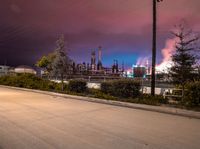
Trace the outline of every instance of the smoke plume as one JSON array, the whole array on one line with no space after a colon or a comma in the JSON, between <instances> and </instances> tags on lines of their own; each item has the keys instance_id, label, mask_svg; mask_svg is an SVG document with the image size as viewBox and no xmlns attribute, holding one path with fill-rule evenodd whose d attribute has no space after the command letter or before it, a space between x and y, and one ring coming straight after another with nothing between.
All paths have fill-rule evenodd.
<instances>
[{"instance_id":1,"label":"smoke plume","mask_svg":"<svg viewBox=\"0 0 200 149\"><path fill-rule=\"evenodd\" d=\"M139 57L137 60L136 65L139 66L147 66L147 65L149 62L150 57L148 56L146 57Z\"/></svg>"},{"instance_id":2,"label":"smoke plume","mask_svg":"<svg viewBox=\"0 0 200 149\"><path fill-rule=\"evenodd\" d=\"M172 64L171 57L175 50L174 45L175 47L176 39L177 38L172 38L174 39L167 39L165 46L164 50L163 48L162 50L162 54L163 58L161 63L156 66L156 71L163 72L167 72L169 68L170 68Z\"/></svg>"}]
</instances>

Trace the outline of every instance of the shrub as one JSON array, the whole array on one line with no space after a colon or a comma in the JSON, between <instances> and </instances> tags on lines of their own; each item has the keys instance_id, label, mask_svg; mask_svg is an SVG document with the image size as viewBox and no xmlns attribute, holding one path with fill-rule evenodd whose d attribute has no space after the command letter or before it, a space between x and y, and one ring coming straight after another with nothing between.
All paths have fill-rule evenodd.
<instances>
[{"instance_id":1,"label":"shrub","mask_svg":"<svg viewBox=\"0 0 200 149\"><path fill-rule=\"evenodd\" d=\"M140 103L151 105L155 105L166 104L168 103L168 100L166 99L164 99L164 97L160 95L150 96L152 95L145 94L141 96L139 100L139 104Z\"/></svg>"},{"instance_id":2,"label":"shrub","mask_svg":"<svg viewBox=\"0 0 200 149\"><path fill-rule=\"evenodd\" d=\"M112 92L113 86L112 81L105 81L107 82L102 82L101 85L101 91L106 94L111 94Z\"/></svg>"},{"instance_id":3,"label":"shrub","mask_svg":"<svg viewBox=\"0 0 200 149\"><path fill-rule=\"evenodd\" d=\"M87 88L87 84L86 81L80 80L70 80L68 86L69 91L80 93L86 92Z\"/></svg>"},{"instance_id":4,"label":"shrub","mask_svg":"<svg viewBox=\"0 0 200 149\"><path fill-rule=\"evenodd\" d=\"M55 90L55 86L58 84L54 82L51 82L47 81L47 86L45 82L44 87L44 88L48 90Z\"/></svg>"},{"instance_id":5,"label":"shrub","mask_svg":"<svg viewBox=\"0 0 200 149\"><path fill-rule=\"evenodd\" d=\"M0 77L0 84L5 85L18 87L22 87L27 88L34 89L47 90L51 90L55 88L56 84L52 82L47 80L43 80L42 78L35 76L37 75L29 74L18 74L14 76L4 76Z\"/></svg>"},{"instance_id":6,"label":"shrub","mask_svg":"<svg viewBox=\"0 0 200 149\"><path fill-rule=\"evenodd\" d=\"M18 83L16 79L16 76L11 76L13 77L9 76L4 76L0 77L0 84L4 85L8 85L13 86Z\"/></svg>"},{"instance_id":7,"label":"shrub","mask_svg":"<svg viewBox=\"0 0 200 149\"><path fill-rule=\"evenodd\" d=\"M100 90L99 89L95 89L91 88L93 89L88 89L88 93L90 97L98 98L102 99L113 100L117 100L119 99L115 97L108 94L104 93Z\"/></svg>"},{"instance_id":8,"label":"shrub","mask_svg":"<svg viewBox=\"0 0 200 149\"><path fill-rule=\"evenodd\" d=\"M30 74L21 74L17 76L16 81L17 81L16 85L19 84L20 84L21 87L24 87L32 89L39 89L43 87L42 82L43 84L43 80L40 78L34 75Z\"/></svg>"},{"instance_id":9,"label":"shrub","mask_svg":"<svg viewBox=\"0 0 200 149\"><path fill-rule=\"evenodd\" d=\"M128 79L120 79L122 80L117 80L105 82L104 81L101 85L101 91L104 93L109 94L113 96L119 97L130 98L128 97L134 98L140 95L140 83L137 81L132 80Z\"/></svg>"},{"instance_id":10,"label":"shrub","mask_svg":"<svg viewBox=\"0 0 200 149\"><path fill-rule=\"evenodd\" d=\"M62 92L63 93L67 91L68 89L68 85L64 83L63 86L63 92L62 89L62 83L55 83L54 87L56 87L54 89L59 92Z\"/></svg>"},{"instance_id":11,"label":"shrub","mask_svg":"<svg viewBox=\"0 0 200 149\"><path fill-rule=\"evenodd\" d=\"M200 81L196 81L196 82L189 83L187 84L187 88L184 99L183 100L183 104L185 104L187 106L193 107L200 106Z\"/></svg>"}]
</instances>

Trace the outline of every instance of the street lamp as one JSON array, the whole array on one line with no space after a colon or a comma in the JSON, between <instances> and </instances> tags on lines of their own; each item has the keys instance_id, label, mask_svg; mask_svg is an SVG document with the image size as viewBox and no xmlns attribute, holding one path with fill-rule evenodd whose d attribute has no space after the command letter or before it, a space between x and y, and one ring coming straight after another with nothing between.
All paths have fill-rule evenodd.
<instances>
[{"instance_id":1,"label":"street lamp","mask_svg":"<svg viewBox=\"0 0 200 149\"><path fill-rule=\"evenodd\" d=\"M151 83L151 95L154 96L155 94L155 73L156 57L156 37L157 31L156 33L157 23L157 11L156 6L157 2L161 2L164 0L153 0L153 31L152 46L152 68Z\"/></svg>"}]
</instances>

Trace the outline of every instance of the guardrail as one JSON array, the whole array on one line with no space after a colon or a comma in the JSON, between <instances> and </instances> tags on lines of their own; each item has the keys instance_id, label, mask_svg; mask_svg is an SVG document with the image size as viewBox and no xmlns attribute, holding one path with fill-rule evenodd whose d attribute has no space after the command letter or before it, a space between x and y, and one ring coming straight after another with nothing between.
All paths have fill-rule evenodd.
<instances>
[{"instance_id":1,"label":"guardrail","mask_svg":"<svg viewBox=\"0 0 200 149\"><path fill-rule=\"evenodd\" d=\"M183 97L183 90L181 89L172 89L172 92L173 93L173 91L181 91L181 95L173 94L169 94L167 93L170 93L165 91L163 95L164 98L170 97L181 98Z\"/></svg>"}]
</instances>

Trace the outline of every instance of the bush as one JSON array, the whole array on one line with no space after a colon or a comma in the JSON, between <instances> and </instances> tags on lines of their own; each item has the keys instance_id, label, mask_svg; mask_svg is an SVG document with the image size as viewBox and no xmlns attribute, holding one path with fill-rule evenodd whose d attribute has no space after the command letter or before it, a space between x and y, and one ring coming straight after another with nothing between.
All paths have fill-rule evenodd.
<instances>
[{"instance_id":1,"label":"bush","mask_svg":"<svg viewBox=\"0 0 200 149\"><path fill-rule=\"evenodd\" d=\"M55 90L57 83L53 82L48 82L46 87L45 88L49 90ZM45 82L45 84L46 84L46 83Z\"/></svg>"},{"instance_id":2,"label":"bush","mask_svg":"<svg viewBox=\"0 0 200 149\"><path fill-rule=\"evenodd\" d=\"M101 91L106 94L111 94L112 92L113 86L112 81L105 81L107 82L102 82L101 85Z\"/></svg>"},{"instance_id":3,"label":"bush","mask_svg":"<svg viewBox=\"0 0 200 149\"><path fill-rule=\"evenodd\" d=\"M167 104L168 102L168 100L166 99L164 99L164 97L160 95L150 96L152 95L145 94L141 96L138 102L139 103L151 105L156 105Z\"/></svg>"},{"instance_id":4,"label":"bush","mask_svg":"<svg viewBox=\"0 0 200 149\"><path fill-rule=\"evenodd\" d=\"M184 99L183 98L183 102L186 106L195 107L200 106L200 81L196 81L196 82L189 83L187 84L187 88Z\"/></svg>"},{"instance_id":5,"label":"bush","mask_svg":"<svg viewBox=\"0 0 200 149\"><path fill-rule=\"evenodd\" d=\"M107 94L102 92L102 91L98 89L95 89L91 88L93 89L88 89L88 93L90 97L98 98L102 99L113 100L118 100L118 98Z\"/></svg>"},{"instance_id":6,"label":"bush","mask_svg":"<svg viewBox=\"0 0 200 149\"><path fill-rule=\"evenodd\" d=\"M29 74L18 74L14 76L4 76L0 77L0 84L5 85L19 87L27 88L32 89L49 90L51 90L55 89L56 83L46 80L43 80L42 78L35 76L37 75Z\"/></svg>"},{"instance_id":7,"label":"bush","mask_svg":"<svg viewBox=\"0 0 200 149\"><path fill-rule=\"evenodd\" d=\"M117 80L105 82L104 81L101 85L101 91L104 93L114 96L119 97L130 98L134 98L139 96L140 94L140 83L137 81L132 80L128 79L123 79L121 80Z\"/></svg>"},{"instance_id":8,"label":"bush","mask_svg":"<svg viewBox=\"0 0 200 149\"><path fill-rule=\"evenodd\" d=\"M69 91L80 93L86 92L87 90L87 85L86 81L80 80L70 80L68 86Z\"/></svg>"}]
</instances>

